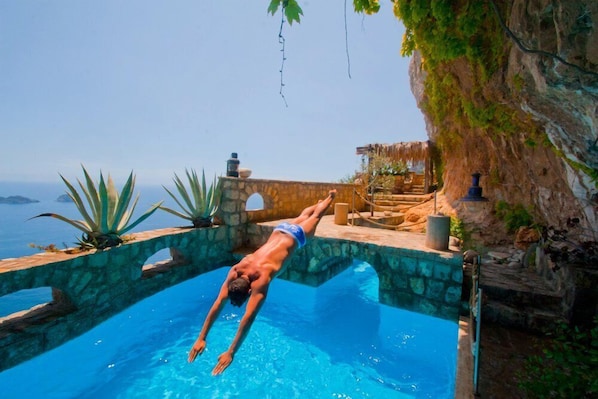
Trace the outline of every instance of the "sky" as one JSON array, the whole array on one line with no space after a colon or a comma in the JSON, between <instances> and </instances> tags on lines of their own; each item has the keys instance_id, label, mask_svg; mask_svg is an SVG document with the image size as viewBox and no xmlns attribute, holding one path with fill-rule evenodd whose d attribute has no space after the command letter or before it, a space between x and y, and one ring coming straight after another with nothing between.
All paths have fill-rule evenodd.
<instances>
[{"instance_id":1,"label":"sky","mask_svg":"<svg viewBox=\"0 0 598 399\"><path fill-rule=\"evenodd\" d=\"M255 1L187 0L165 1L149 0L1 0L0 9L0 181L60 182L60 173L68 179L82 178L81 164L96 178L110 174L118 184L133 171L137 184L171 184L175 173L181 176L186 169L205 170L207 178L226 174L226 160L236 151L242 167L252 169L252 178L320 182L336 182L359 169L360 157L355 152L356 147L374 143L427 140L424 120L409 87L408 59L400 56L400 47L404 28L392 14L392 2L382 2L379 14L371 16L356 14L348 0L347 32L345 36L345 0L299 1L304 13L300 24L284 25L285 57L282 76L284 100L280 94L282 54L278 35L281 23L281 10L274 16L267 13L268 0Z\"/></svg>"}]
</instances>

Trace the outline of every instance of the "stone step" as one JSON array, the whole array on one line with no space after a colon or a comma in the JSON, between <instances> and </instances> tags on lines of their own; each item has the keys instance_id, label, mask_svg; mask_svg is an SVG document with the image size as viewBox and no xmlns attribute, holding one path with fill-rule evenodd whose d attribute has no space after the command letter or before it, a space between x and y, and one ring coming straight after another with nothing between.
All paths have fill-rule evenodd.
<instances>
[{"instance_id":1,"label":"stone step","mask_svg":"<svg viewBox=\"0 0 598 399\"><path fill-rule=\"evenodd\" d=\"M504 264L500 264L489 262L481 264L480 273L480 287L484 290L484 294L490 299L495 299L500 301L505 304L516 307L533 307L557 312L561 311L564 293L556 290L551 286L540 276L533 271L528 270L521 267L515 267Z\"/></svg>"},{"instance_id":2,"label":"stone step","mask_svg":"<svg viewBox=\"0 0 598 399\"><path fill-rule=\"evenodd\" d=\"M482 288L485 295L490 299L495 299L506 305L518 308L531 307L541 309L545 309L550 311L559 312L562 306L563 299L562 295L552 293L528 291L515 288L507 289L500 287L481 283L479 288Z\"/></svg>"},{"instance_id":3,"label":"stone step","mask_svg":"<svg viewBox=\"0 0 598 399\"><path fill-rule=\"evenodd\" d=\"M380 200L376 200L375 202L375 206L393 207L402 208L406 208L414 206L421 204L421 202L417 201L402 201Z\"/></svg>"},{"instance_id":4,"label":"stone step","mask_svg":"<svg viewBox=\"0 0 598 399\"><path fill-rule=\"evenodd\" d=\"M384 215L380 212L374 212L374 216L370 216L370 213L362 213L362 217L350 215L349 219L349 223L352 223L357 226L376 227L384 228L384 226L378 226L383 225L388 226L388 228L396 227L398 225L404 222L404 214L395 212L389 216ZM368 222L371 221L372 223Z\"/></svg>"},{"instance_id":5,"label":"stone step","mask_svg":"<svg viewBox=\"0 0 598 399\"><path fill-rule=\"evenodd\" d=\"M484 323L494 323L503 326L531 331L541 333L554 329L560 323L568 321L560 312L541 309L534 307L516 307L507 305L501 301L489 299L484 294L484 299L482 303L482 335Z\"/></svg>"},{"instance_id":6,"label":"stone step","mask_svg":"<svg viewBox=\"0 0 598 399\"><path fill-rule=\"evenodd\" d=\"M566 319L563 305L564 293L555 289L533 270L526 269L514 263L499 263L503 261L508 262L507 258L501 258L500 253L495 253L488 259L483 259L480 268L480 287L483 291L482 310L482 321L538 332L555 326ZM471 289L471 265L465 265L464 271L463 300L467 300Z\"/></svg>"},{"instance_id":7,"label":"stone step","mask_svg":"<svg viewBox=\"0 0 598 399\"><path fill-rule=\"evenodd\" d=\"M374 197L374 202L378 203L376 202L383 200L387 201L404 202L415 202L422 203L433 198L431 194L375 194Z\"/></svg>"}]
</instances>

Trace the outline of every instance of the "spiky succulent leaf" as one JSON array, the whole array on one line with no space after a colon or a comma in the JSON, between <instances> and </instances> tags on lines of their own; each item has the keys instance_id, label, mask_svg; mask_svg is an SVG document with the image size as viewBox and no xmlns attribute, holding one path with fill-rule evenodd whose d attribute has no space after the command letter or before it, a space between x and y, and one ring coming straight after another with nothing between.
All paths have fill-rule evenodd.
<instances>
[{"instance_id":1,"label":"spiky succulent leaf","mask_svg":"<svg viewBox=\"0 0 598 399\"><path fill-rule=\"evenodd\" d=\"M196 214L204 207L203 197L204 189L202 186L197 174L195 170L192 170L190 174L187 170L186 172L189 180L193 198L193 213Z\"/></svg>"},{"instance_id":2,"label":"spiky succulent leaf","mask_svg":"<svg viewBox=\"0 0 598 399\"><path fill-rule=\"evenodd\" d=\"M119 235L121 235L129 231L145 220L150 216L158 209L159 209L162 203L162 201L159 202L153 205L141 216L132 223L120 230L119 231Z\"/></svg>"},{"instance_id":3,"label":"spiky succulent leaf","mask_svg":"<svg viewBox=\"0 0 598 399\"><path fill-rule=\"evenodd\" d=\"M211 211L208 207L208 194L206 181L205 177L205 173L202 169L202 188L200 198L200 202L201 206L202 207L198 208L202 210L202 216L204 216ZM211 190L212 186L210 186Z\"/></svg>"},{"instance_id":4,"label":"spiky succulent leaf","mask_svg":"<svg viewBox=\"0 0 598 399\"><path fill-rule=\"evenodd\" d=\"M106 193L108 202L107 215L107 227L109 231L114 231L116 227L120 221L115 219L115 213L117 206L118 208L119 196L118 192L116 189L113 180L110 175L108 175L106 185Z\"/></svg>"},{"instance_id":5,"label":"spiky succulent leaf","mask_svg":"<svg viewBox=\"0 0 598 399\"><path fill-rule=\"evenodd\" d=\"M115 223L122 223L123 216L126 212L129 206L132 197L133 189L135 183L135 179L131 173L121 191L118 201L117 205L112 216L113 220L113 224ZM112 225L112 229L120 227L116 225L117 226Z\"/></svg>"},{"instance_id":6,"label":"spiky succulent leaf","mask_svg":"<svg viewBox=\"0 0 598 399\"><path fill-rule=\"evenodd\" d=\"M30 218L31 219L32 219L40 217L51 217L65 222L71 225L87 234L91 233L91 231L86 223L82 221L70 219L59 214L51 213L43 213Z\"/></svg>"},{"instance_id":7,"label":"spiky succulent leaf","mask_svg":"<svg viewBox=\"0 0 598 399\"><path fill-rule=\"evenodd\" d=\"M191 212L187 209L185 207L173 193L164 186L163 187L179 206L183 211L186 214L191 214ZM161 207L161 209L166 210L169 208Z\"/></svg>"},{"instance_id":8,"label":"spiky succulent leaf","mask_svg":"<svg viewBox=\"0 0 598 399\"><path fill-rule=\"evenodd\" d=\"M123 215L122 218L117 226L115 226L115 230L117 231L121 231L121 230L126 228L130 221L137 205L139 199L139 195L137 195L135 199L131 205L126 211Z\"/></svg>"},{"instance_id":9,"label":"spiky succulent leaf","mask_svg":"<svg viewBox=\"0 0 598 399\"><path fill-rule=\"evenodd\" d=\"M99 188L98 192L100 201L100 209L101 211L99 224L100 226L99 232L109 232L108 222L109 196L108 198L106 183L101 173L100 178Z\"/></svg>"},{"instance_id":10,"label":"spiky succulent leaf","mask_svg":"<svg viewBox=\"0 0 598 399\"><path fill-rule=\"evenodd\" d=\"M195 209L188 192L184 184L179 177L175 174L175 182L179 193L186 205L186 208L182 207L185 211L189 213L193 213L194 208Z\"/></svg>"},{"instance_id":11,"label":"spiky succulent leaf","mask_svg":"<svg viewBox=\"0 0 598 399\"><path fill-rule=\"evenodd\" d=\"M87 211L85 204L77 191L74 187L64 176L60 175L61 178L67 187L70 192L68 194L73 200L75 205L79 212L86 222L90 230L93 230L95 226L94 219Z\"/></svg>"},{"instance_id":12,"label":"spiky succulent leaf","mask_svg":"<svg viewBox=\"0 0 598 399\"><path fill-rule=\"evenodd\" d=\"M80 181L79 184L82 190L86 196L94 218L94 224L99 228L101 221L100 216L101 210L101 206L100 197L97 190L96 185L92 178L90 176L86 169L82 166L85 178L87 190Z\"/></svg>"},{"instance_id":13,"label":"spiky succulent leaf","mask_svg":"<svg viewBox=\"0 0 598 399\"><path fill-rule=\"evenodd\" d=\"M173 209L165 207L160 207L161 210L165 211L174 215L181 218L191 221L193 220L193 218L187 214L185 214Z\"/></svg>"}]
</instances>

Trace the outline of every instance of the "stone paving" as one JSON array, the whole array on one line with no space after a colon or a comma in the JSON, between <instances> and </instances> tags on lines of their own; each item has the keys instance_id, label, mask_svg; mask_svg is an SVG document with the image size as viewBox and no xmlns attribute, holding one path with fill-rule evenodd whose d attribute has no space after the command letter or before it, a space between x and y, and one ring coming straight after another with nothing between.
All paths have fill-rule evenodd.
<instances>
[{"instance_id":1,"label":"stone paving","mask_svg":"<svg viewBox=\"0 0 598 399\"><path fill-rule=\"evenodd\" d=\"M410 249L427 253L437 254L442 257L452 258L456 256L461 256L461 252L459 248L451 246L448 251L440 251L429 248L425 245L426 237L425 233L415 233L360 226L352 226L350 223L346 225L338 225L334 223L334 215L328 215L323 217L316 231L316 236L323 237L349 240L359 242L371 242L383 246ZM263 222L259 224L275 226L281 221L277 221ZM376 216L381 216L381 213L376 212Z\"/></svg>"}]
</instances>

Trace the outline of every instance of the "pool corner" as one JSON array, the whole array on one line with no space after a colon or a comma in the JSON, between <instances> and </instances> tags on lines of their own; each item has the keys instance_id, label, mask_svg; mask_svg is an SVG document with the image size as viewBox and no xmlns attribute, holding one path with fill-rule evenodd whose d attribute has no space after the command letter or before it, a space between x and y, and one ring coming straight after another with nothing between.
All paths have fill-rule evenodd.
<instances>
[{"instance_id":1,"label":"pool corner","mask_svg":"<svg viewBox=\"0 0 598 399\"><path fill-rule=\"evenodd\" d=\"M457 373L455 385L455 398L462 399L471 398L475 398L473 386L473 358L471 349L470 328L470 320L465 317L460 317L459 320L458 346L457 351Z\"/></svg>"}]
</instances>

